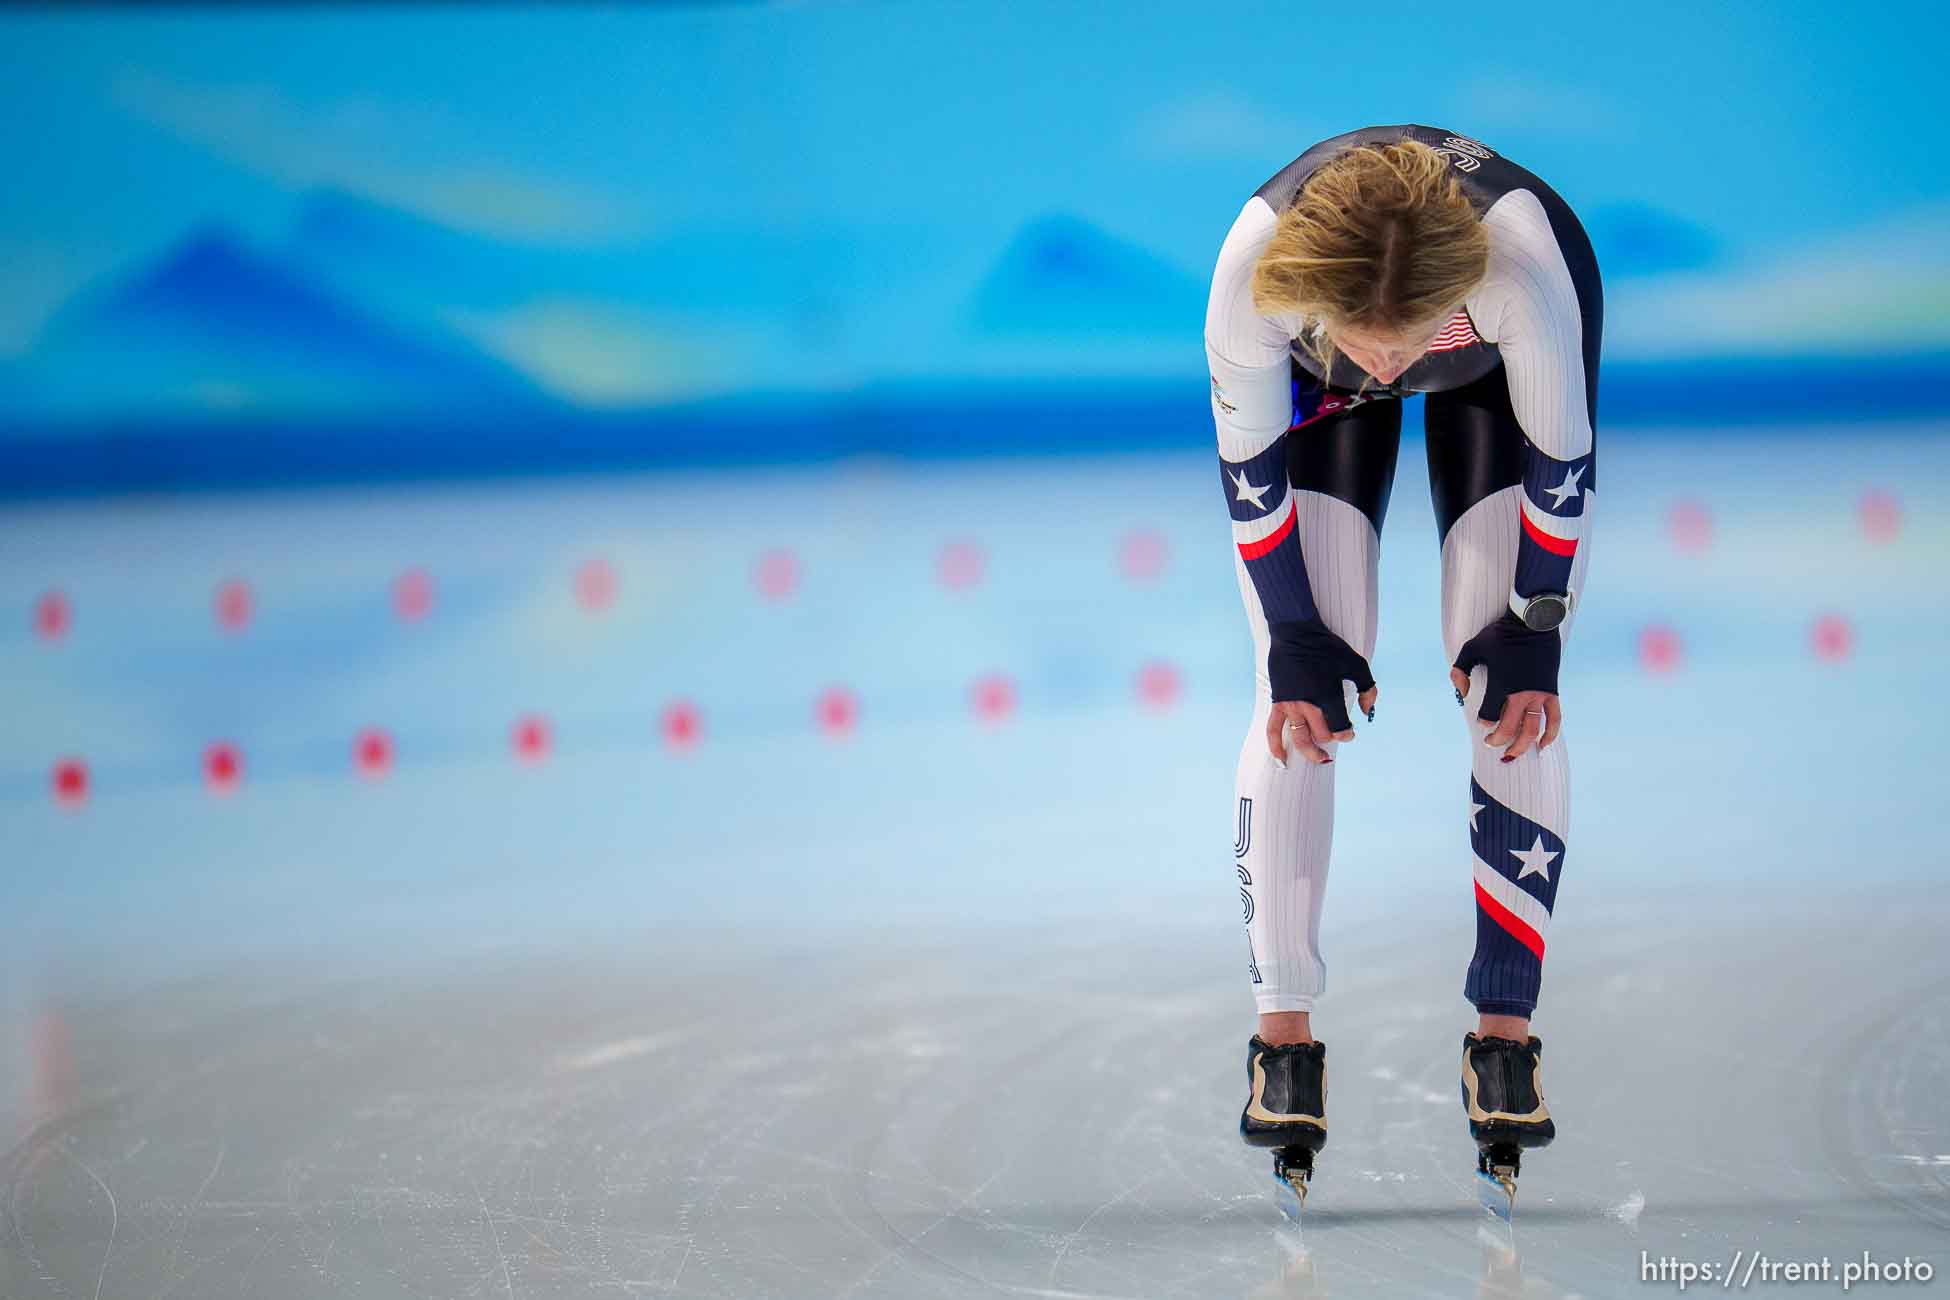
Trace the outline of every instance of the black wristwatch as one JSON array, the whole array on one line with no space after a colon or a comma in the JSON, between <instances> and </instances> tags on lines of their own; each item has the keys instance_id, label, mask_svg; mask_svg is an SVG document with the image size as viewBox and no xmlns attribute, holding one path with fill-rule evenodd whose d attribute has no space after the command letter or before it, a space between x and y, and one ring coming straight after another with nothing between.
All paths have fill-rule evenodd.
<instances>
[{"instance_id":1,"label":"black wristwatch","mask_svg":"<svg viewBox=\"0 0 1950 1300\"><path fill-rule=\"evenodd\" d=\"M1525 597L1512 592L1510 608L1529 629L1541 632L1557 628L1569 614L1572 598L1569 592L1541 592Z\"/></svg>"}]
</instances>

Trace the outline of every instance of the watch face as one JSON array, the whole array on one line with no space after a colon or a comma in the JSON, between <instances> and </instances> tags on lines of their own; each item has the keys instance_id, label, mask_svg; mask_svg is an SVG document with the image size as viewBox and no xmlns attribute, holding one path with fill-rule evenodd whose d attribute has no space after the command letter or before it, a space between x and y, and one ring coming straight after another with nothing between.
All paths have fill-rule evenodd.
<instances>
[{"instance_id":1,"label":"watch face","mask_svg":"<svg viewBox=\"0 0 1950 1300\"><path fill-rule=\"evenodd\" d=\"M1546 631L1554 629L1560 625L1568 612L1568 603L1564 596L1552 594L1543 594L1531 598L1524 608L1524 623L1534 631Z\"/></svg>"}]
</instances>

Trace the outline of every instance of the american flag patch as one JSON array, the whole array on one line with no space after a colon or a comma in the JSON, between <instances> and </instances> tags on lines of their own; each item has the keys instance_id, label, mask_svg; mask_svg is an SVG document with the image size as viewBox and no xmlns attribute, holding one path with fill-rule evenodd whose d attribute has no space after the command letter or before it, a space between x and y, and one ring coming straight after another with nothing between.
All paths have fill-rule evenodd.
<instances>
[{"instance_id":1,"label":"american flag patch","mask_svg":"<svg viewBox=\"0 0 1950 1300\"><path fill-rule=\"evenodd\" d=\"M1459 310L1434 338L1426 351L1433 353L1454 350L1482 342L1474 329L1466 310Z\"/></svg>"}]
</instances>

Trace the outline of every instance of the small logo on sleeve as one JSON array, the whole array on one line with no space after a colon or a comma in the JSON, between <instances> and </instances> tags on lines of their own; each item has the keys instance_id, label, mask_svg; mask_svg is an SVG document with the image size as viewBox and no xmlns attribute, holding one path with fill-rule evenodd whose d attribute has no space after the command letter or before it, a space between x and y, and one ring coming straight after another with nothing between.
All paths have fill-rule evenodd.
<instances>
[{"instance_id":1,"label":"small logo on sleeve","mask_svg":"<svg viewBox=\"0 0 1950 1300\"><path fill-rule=\"evenodd\" d=\"M1214 402L1224 411L1228 414L1236 413L1236 405L1229 402L1218 379L1214 375L1211 379L1211 384Z\"/></svg>"}]
</instances>

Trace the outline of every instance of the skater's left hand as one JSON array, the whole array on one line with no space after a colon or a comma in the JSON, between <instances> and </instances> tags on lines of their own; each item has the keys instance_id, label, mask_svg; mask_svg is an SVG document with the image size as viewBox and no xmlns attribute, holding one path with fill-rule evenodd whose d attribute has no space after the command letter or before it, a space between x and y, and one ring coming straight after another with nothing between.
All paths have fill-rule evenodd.
<instances>
[{"instance_id":1,"label":"skater's left hand","mask_svg":"<svg viewBox=\"0 0 1950 1300\"><path fill-rule=\"evenodd\" d=\"M1563 642L1559 629L1540 631L1529 629L1513 610L1505 609L1465 643L1451 665L1450 678L1461 704L1470 690L1470 675L1477 666L1485 667L1485 688L1474 721L1492 725L1484 743L1507 748L1500 761L1509 762L1522 755L1541 734L1540 752L1557 736L1559 727L1558 672Z\"/></svg>"},{"instance_id":2,"label":"skater's left hand","mask_svg":"<svg viewBox=\"0 0 1950 1300\"><path fill-rule=\"evenodd\" d=\"M1512 761L1528 750L1534 741L1540 751L1549 746L1559 732L1561 717L1559 698L1555 693L1533 690L1514 692L1507 697L1501 718L1484 739L1487 745L1506 747L1501 761ZM1459 695L1467 695L1470 683L1467 674L1452 666L1449 672L1450 680Z\"/></svg>"}]
</instances>

